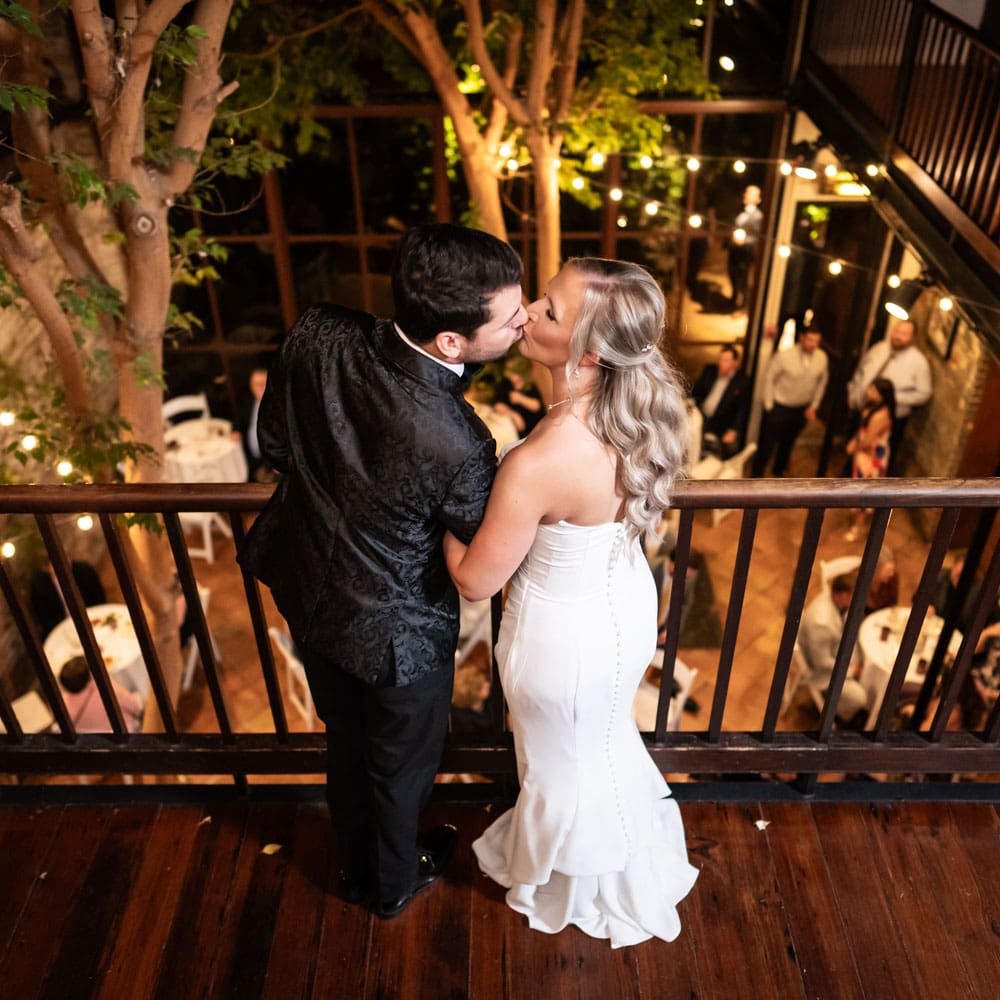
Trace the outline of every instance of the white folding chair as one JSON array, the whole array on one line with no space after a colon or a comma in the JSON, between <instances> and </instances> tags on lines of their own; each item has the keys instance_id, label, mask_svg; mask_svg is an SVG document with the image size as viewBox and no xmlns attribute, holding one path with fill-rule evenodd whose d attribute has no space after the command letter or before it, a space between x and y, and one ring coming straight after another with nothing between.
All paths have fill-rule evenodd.
<instances>
[{"instance_id":1,"label":"white folding chair","mask_svg":"<svg viewBox=\"0 0 1000 1000\"><path fill-rule=\"evenodd\" d=\"M217 529L228 538L232 537L231 529L227 522L216 512L180 512L179 517L181 524L185 531L192 528L201 532L201 546L188 544L188 554L193 558L204 558L208 564L214 564L214 549L212 537L213 529Z\"/></svg>"},{"instance_id":2,"label":"white folding chair","mask_svg":"<svg viewBox=\"0 0 1000 1000\"><path fill-rule=\"evenodd\" d=\"M268 630L270 636L284 657L286 669L286 686L288 698L302 716L309 730L314 728L315 709L304 668L289 635L277 627L271 626Z\"/></svg>"},{"instance_id":3,"label":"white folding chair","mask_svg":"<svg viewBox=\"0 0 1000 1000\"><path fill-rule=\"evenodd\" d=\"M184 663L181 686L181 691L187 691L192 683L195 665L199 657L199 650L196 636L192 634L188 638L183 651ZM211 590L201 584L197 584L198 591L203 611L207 615ZM216 664L221 664L221 654L210 628L209 637Z\"/></svg>"},{"instance_id":4,"label":"white folding chair","mask_svg":"<svg viewBox=\"0 0 1000 1000\"><path fill-rule=\"evenodd\" d=\"M165 429L179 421L175 418L185 415L189 418L208 418L210 414L208 402L205 393L194 394L177 396L165 401L162 407L162 414Z\"/></svg>"},{"instance_id":5,"label":"white folding chair","mask_svg":"<svg viewBox=\"0 0 1000 1000\"><path fill-rule=\"evenodd\" d=\"M820 686L810 683L810 671L800 647L796 641L793 650L789 670L783 694L781 708L781 715L785 712L791 703L795 693L800 686L805 686L818 711L823 712L825 700L825 692Z\"/></svg>"},{"instance_id":6,"label":"white folding chair","mask_svg":"<svg viewBox=\"0 0 1000 1000\"><path fill-rule=\"evenodd\" d=\"M671 699L668 715L667 727L669 731L679 731L684 704L689 697L699 670L690 668L681 660L675 658L674 669L674 677L678 689Z\"/></svg>"},{"instance_id":7,"label":"white folding chair","mask_svg":"<svg viewBox=\"0 0 1000 1000\"><path fill-rule=\"evenodd\" d=\"M25 733L40 733L48 731L54 723L54 717L46 702L37 691L31 690L25 694L12 701L11 706L22 729ZM1 720L0 722L0 732L6 732Z\"/></svg>"},{"instance_id":8,"label":"white folding chair","mask_svg":"<svg viewBox=\"0 0 1000 1000\"><path fill-rule=\"evenodd\" d=\"M854 555L846 555L828 560L820 560L820 575L823 586L828 587L836 577L851 573L859 567L861 562L861 557Z\"/></svg>"}]
</instances>

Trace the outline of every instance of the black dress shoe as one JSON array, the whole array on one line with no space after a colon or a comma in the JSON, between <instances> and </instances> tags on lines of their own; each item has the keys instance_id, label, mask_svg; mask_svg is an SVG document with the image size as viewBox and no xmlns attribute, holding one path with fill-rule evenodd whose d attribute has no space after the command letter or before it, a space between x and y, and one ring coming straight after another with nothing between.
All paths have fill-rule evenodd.
<instances>
[{"instance_id":1,"label":"black dress shoe","mask_svg":"<svg viewBox=\"0 0 1000 1000\"><path fill-rule=\"evenodd\" d=\"M420 846L417 875L409 890L398 898L378 900L375 907L376 914L383 919L389 919L401 913L409 904L417 893L429 887L441 874L451 859L457 842L457 829L450 825L442 825L431 830L424 837Z\"/></svg>"},{"instance_id":2,"label":"black dress shoe","mask_svg":"<svg viewBox=\"0 0 1000 1000\"><path fill-rule=\"evenodd\" d=\"M373 883L370 875L353 873L347 870L342 870L337 874L336 887L336 895L347 903L357 903L369 895L373 887Z\"/></svg>"}]
</instances>

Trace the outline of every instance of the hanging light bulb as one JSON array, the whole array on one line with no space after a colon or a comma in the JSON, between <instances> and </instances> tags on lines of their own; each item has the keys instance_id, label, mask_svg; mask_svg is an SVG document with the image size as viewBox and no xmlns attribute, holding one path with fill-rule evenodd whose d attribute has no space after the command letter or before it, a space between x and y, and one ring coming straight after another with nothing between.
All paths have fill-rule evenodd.
<instances>
[{"instance_id":1,"label":"hanging light bulb","mask_svg":"<svg viewBox=\"0 0 1000 1000\"><path fill-rule=\"evenodd\" d=\"M889 287L895 289L900 287L901 283L901 277L897 274L892 274L888 276L886 283Z\"/></svg>"},{"instance_id":2,"label":"hanging light bulb","mask_svg":"<svg viewBox=\"0 0 1000 1000\"><path fill-rule=\"evenodd\" d=\"M57 474L62 477L67 477L73 470L73 464L67 460L62 460L56 464L56 468Z\"/></svg>"},{"instance_id":3,"label":"hanging light bulb","mask_svg":"<svg viewBox=\"0 0 1000 1000\"><path fill-rule=\"evenodd\" d=\"M954 304L952 298L945 296L940 299L938 306L944 312L948 312L952 310Z\"/></svg>"},{"instance_id":4,"label":"hanging light bulb","mask_svg":"<svg viewBox=\"0 0 1000 1000\"><path fill-rule=\"evenodd\" d=\"M13 543L8 541L3 543L0 547L0 554L5 558L9 559L13 557L16 551L16 547Z\"/></svg>"},{"instance_id":5,"label":"hanging light bulb","mask_svg":"<svg viewBox=\"0 0 1000 1000\"><path fill-rule=\"evenodd\" d=\"M609 197L612 201L617 202L621 201L623 196L623 190L617 187L615 187L609 190Z\"/></svg>"},{"instance_id":6,"label":"hanging light bulb","mask_svg":"<svg viewBox=\"0 0 1000 1000\"><path fill-rule=\"evenodd\" d=\"M512 172L518 171L519 164L516 159L511 158L507 160L506 165L508 170Z\"/></svg>"},{"instance_id":7,"label":"hanging light bulb","mask_svg":"<svg viewBox=\"0 0 1000 1000\"><path fill-rule=\"evenodd\" d=\"M640 158L639 162L641 167L644 169L650 169L653 164L652 158L648 155L643 154Z\"/></svg>"},{"instance_id":8,"label":"hanging light bulb","mask_svg":"<svg viewBox=\"0 0 1000 1000\"><path fill-rule=\"evenodd\" d=\"M747 234L745 229L739 227L734 229L732 235L733 241L738 244L744 244L746 239Z\"/></svg>"},{"instance_id":9,"label":"hanging light bulb","mask_svg":"<svg viewBox=\"0 0 1000 1000\"><path fill-rule=\"evenodd\" d=\"M694 172L699 170L700 166L700 162L697 158L692 156L686 161L686 165L688 170Z\"/></svg>"},{"instance_id":10,"label":"hanging light bulb","mask_svg":"<svg viewBox=\"0 0 1000 1000\"><path fill-rule=\"evenodd\" d=\"M82 531L90 531L94 526L94 521L92 516L88 514L83 514L76 520L77 527Z\"/></svg>"},{"instance_id":11,"label":"hanging light bulb","mask_svg":"<svg viewBox=\"0 0 1000 1000\"><path fill-rule=\"evenodd\" d=\"M15 414L10 411L2 411L0 414L0 426L8 427L13 425L15 421Z\"/></svg>"},{"instance_id":12,"label":"hanging light bulb","mask_svg":"<svg viewBox=\"0 0 1000 1000\"><path fill-rule=\"evenodd\" d=\"M688 220L689 227L696 229L702 227L703 219L700 214L695 213L690 216Z\"/></svg>"},{"instance_id":13,"label":"hanging light bulb","mask_svg":"<svg viewBox=\"0 0 1000 1000\"><path fill-rule=\"evenodd\" d=\"M603 166L605 162L605 157L603 153L595 151L590 155L590 165L596 169Z\"/></svg>"},{"instance_id":14,"label":"hanging light bulb","mask_svg":"<svg viewBox=\"0 0 1000 1000\"><path fill-rule=\"evenodd\" d=\"M733 171L738 174L744 174L747 168L747 164L741 159L739 159L734 162L733 167Z\"/></svg>"},{"instance_id":15,"label":"hanging light bulb","mask_svg":"<svg viewBox=\"0 0 1000 1000\"><path fill-rule=\"evenodd\" d=\"M865 171L868 176L874 178L880 175L880 166L874 163L870 163L865 166Z\"/></svg>"},{"instance_id":16,"label":"hanging light bulb","mask_svg":"<svg viewBox=\"0 0 1000 1000\"><path fill-rule=\"evenodd\" d=\"M561 160L557 158L552 160L553 169L557 170L561 168Z\"/></svg>"},{"instance_id":17,"label":"hanging light bulb","mask_svg":"<svg viewBox=\"0 0 1000 1000\"><path fill-rule=\"evenodd\" d=\"M843 270L843 266L842 262L838 260L834 260L829 263L828 268L829 273L835 276L841 274Z\"/></svg>"},{"instance_id":18,"label":"hanging light bulb","mask_svg":"<svg viewBox=\"0 0 1000 1000\"><path fill-rule=\"evenodd\" d=\"M513 150L512 146L509 142L505 142L500 146L498 151L500 158L507 159L511 157Z\"/></svg>"},{"instance_id":19,"label":"hanging light bulb","mask_svg":"<svg viewBox=\"0 0 1000 1000\"><path fill-rule=\"evenodd\" d=\"M618 228L624 229L628 226L628 221L627 216L623 215L619 215L616 220Z\"/></svg>"},{"instance_id":20,"label":"hanging light bulb","mask_svg":"<svg viewBox=\"0 0 1000 1000\"><path fill-rule=\"evenodd\" d=\"M779 167L779 170L782 175L787 176L791 175L793 171L793 168L790 162L782 161Z\"/></svg>"},{"instance_id":21,"label":"hanging light bulb","mask_svg":"<svg viewBox=\"0 0 1000 1000\"><path fill-rule=\"evenodd\" d=\"M836 164L830 163L825 166L824 171L825 177L832 178L836 176L838 172L838 168Z\"/></svg>"},{"instance_id":22,"label":"hanging light bulb","mask_svg":"<svg viewBox=\"0 0 1000 1000\"><path fill-rule=\"evenodd\" d=\"M29 434L22 439L21 444L24 449L28 451L32 451L37 447L38 443L36 436Z\"/></svg>"},{"instance_id":23,"label":"hanging light bulb","mask_svg":"<svg viewBox=\"0 0 1000 1000\"><path fill-rule=\"evenodd\" d=\"M647 202L644 208L645 213L650 216L654 216L659 212L659 207L657 203L653 201L649 201L651 202Z\"/></svg>"},{"instance_id":24,"label":"hanging light bulb","mask_svg":"<svg viewBox=\"0 0 1000 1000\"><path fill-rule=\"evenodd\" d=\"M735 68L735 63L733 59L727 55L723 55L718 60L720 67L727 72L732 72Z\"/></svg>"},{"instance_id":25,"label":"hanging light bulb","mask_svg":"<svg viewBox=\"0 0 1000 1000\"><path fill-rule=\"evenodd\" d=\"M585 181L580 177L575 177L571 182L571 186L576 190L582 190L585 185Z\"/></svg>"},{"instance_id":26,"label":"hanging light bulb","mask_svg":"<svg viewBox=\"0 0 1000 1000\"><path fill-rule=\"evenodd\" d=\"M791 256L791 248L786 244L782 244L778 246L777 251L780 258L786 259Z\"/></svg>"}]
</instances>

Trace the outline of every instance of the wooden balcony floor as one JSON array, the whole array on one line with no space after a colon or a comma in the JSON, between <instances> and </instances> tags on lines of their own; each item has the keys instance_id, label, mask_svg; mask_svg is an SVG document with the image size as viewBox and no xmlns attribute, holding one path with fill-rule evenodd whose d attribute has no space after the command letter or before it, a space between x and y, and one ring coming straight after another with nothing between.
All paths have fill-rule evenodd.
<instances>
[{"instance_id":1,"label":"wooden balcony floor","mask_svg":"<svg viewBox=\"0 0 1000 1000\"><path fill-rule=\"evenodd\" d=\"M205 997L494 998L838 998L995 997L1000 979L1000 818L993 805L912 803L888 806L822 803L682 804L690 853L702 873L690 897L681 904L682 934L673 944L656 941L616 951L572 928L554 937L533 931L503 903L503 891L477 872L470 845L493 815L481 805L434 804L428 821L456 823L461 845L446 876L393 921L384 922L324 891L331 859L325 808L312 802L226 802L208 804L0 805L0 993L9 997L201 998Z\"/></svg>"}]
</instances>

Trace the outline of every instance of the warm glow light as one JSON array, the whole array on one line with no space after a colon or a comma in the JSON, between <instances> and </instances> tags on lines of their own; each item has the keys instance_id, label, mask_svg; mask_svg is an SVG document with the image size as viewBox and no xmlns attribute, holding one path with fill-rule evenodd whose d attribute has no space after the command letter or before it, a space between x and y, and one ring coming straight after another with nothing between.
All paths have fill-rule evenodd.
<instances>
[{"instance_id":1,"label":"warm glow light","mask_svg":"<svg viewBox=\"0 0 1000 1000\"><path fill-rule=\"evenodd\" d=\"M855 182L844 182L836 185L835 189L835 193L841 196L848 197L862 197L867 196L871 193L865 185Z\"/></svg>"},{"instance_id":2,"label":"warm glow light","mask_svg":"<svg viewBox=\"0 0 1000 1000\"><path fill-rule=\"evenodd\" d=\"M653 164L652 158L648 155L642 155L639 160L640 166L644 169L650 169Z\"/></svg>"},{"instance_id":3,"label":"warm glow light","mask_svg":"<svg viewBox=\"0 0 1000 1000\"><path fill-rule=\"evenodd\" d=\"M689 19L689 25L696 28L704 27L704 20L700 18L697 17Z\"/></svg>"},{"instance_id":4,"label":"warm glow light","mask_svg":"<svg viewBox=\"0 0 1000 1000\"><path fill-rule=\"evenodd\" d=\"M817 176L816 171L810 167L806 166L798 166L794 168L795 175L806 180L815 180Z\"/></svg>"},{"instance_id":5,"label":"warm glow light","mask_svg":"<svg viewBox=\"0 0 1000 1000\"><path fill-rule=\"evenodd\" d=\"M703 222L702 216L698 214L693 214L689 217L688 222L689 226L696 229L701 227Z\"/></svg>"},{"instance_id":6,"label":"warm glow light","mask_svg":"<svg viewBox=\"0 0 1000 1000\"><path fill-rule=\"evenodd\" d=\"M938 304L940 309L945 312L950 311L953 307L953 301L950 297L946 296L941 298Z\"/></svg>"},{"instance_id":7,"label":"warm glow light","mask_svg":"<svg viewBox=\"0 0 1000 1000\"><path fill-rule=\"evenodd\" d=\"M747 168L747 164L742 160L736 160L733 165L733 169L735 173L740 174L744 173Z\"/></svg>"},{"instance_id":8,"label":"warm glow light","mask_svg":"<svg viewBox=\"0 0 1000 1000\"><path fill-rule=\"evenodd\" d=\"M835 260L828 265L829 273L836 276L842 273L843 265L841 261Z\"/></svg>"},{"instance_id":9,"label":"warm glow light","mask_svg":"<svg viewBox=\"0 0 1000 1000\"><path fill-rule=\"evenodd\" d=\"M0 548L0 553L5 558L9 559L13 557L16 551L14 544L8 541L4 543Z\"/></svg>"},{"instance_id":10,"label":"warm glow light","mask_svg":"<svg viewBox=\"0 0 1000 1000\"><path fill-rule=\"evenodd\" d=\"M623 190L617 187L615 187L609 190L609 198L613 201L617 202L622 200L623 194Z\"/></svg>"},{"instance_id":11,"label":"warm glow light","mask_svg":"<svg viewBox=\"0 0 1000 1000\"><path fill-rule=\"evenodd\" d=\"M33 435L29 434L24 437L21 443L23 448L28 451L32 450L37 446L38 442L37 438Z\"/></svg>"},{"instance_id":12,"label":"warm glow light","mask_svg":"<svg viewBox=\"0 0 1000 1000\"><path fill-rule=\"evenodd\" d=\"M885 303L885 308L888 313L899 320L909 320L909 311L899 304L891 301Z\"/></svg>"},{"instance_id":13,"label":"warm glow light","mask_svg":"<svg viewBox=\"0 0 1000 1000\"><path fill-rule=\"evenodd\" d=\"M690 157L686 162L687 170L694 172L700 169L700 161L695 157Z\"/></svg>"},{"instance_id":14,"label":"warm glow light","mask_svg":"<svg viewBox=\"0 0 1000 1000\"><path fill-rule=\"evenodd\" d=\"M736 0L724 0L724 4L727 6L733 6L735 1Z\"/></svg>"},{"instance_id":15,"label":"warm glow light","mask_svg":"<svg viewBox=\"0 0 1000 1000\"><path fill-rule=\"evenodd\" d=\"M894 289L900 287L901 283L901 277L897 274L890 274L887 279L887 284L889 287Z\"/></svg>"},{"instance_id":16,"label":"warm glow light","mask_svg":"<svg viewBox=\"0 0 1000 1000\"><path fill-rule=\"evenodd\" d=\"M789 176L793 172L793 168L791 164L786 161L782 161L779 167L780 173L785 176Z\"/></svg>"},{"instance_id":17,"label":"warm glow light","mask_svg":"<svg viewBox=\"0 0 1000 1000\"><path fill-rule=\"evenodd\" d=\"M76 524L79 529L83 531L90 531L94 526L94 521L91 515L87 514L82 514L77 520Z\"/></svg>"},{"instance_id":18,"label":"warm glow light","mask_svg":"<svg viewBox=\"0 0 1000 1000\"><path fill-rule=\"evenodd\" d=\"M647 215L651 216L655 216L659 211L659 207L657 203L652 201L645 204L644 209Z\"/></svg>"},{"instance_id":19,"label":"warm glow light","mask_svg":"<svg viewBox=\"0 0 1000 1000\"><path fill-rule=\"evenodd\" d=\"M616 222L618 227L623 229L627 227L628 223L627 216L623 215L618 215Z\"/></svg>"},{"instance_id":20,"label":"warm glow light","mask_svg":"<svg viewBox=\"0 0 1000 1000\"><path fill-rule=\"evenodd\" d=\"M727 72L732 72L735 68L735 63L733 59L727 55L723 55L718 60L720 67Z\"/></svg>"},{"instance_id":21,"label":"warm glow light","mask_svg":"<svg viewBox=\"0 0 1000 1000\"><path fill-rule=\"evenodd\" d=\"M603 153L597 152L593 152L590 157L590 163L592 167L599 168L603 166L605 162L605 157Z\"/></svg>"},{"instance_id":22,"label":"warm glow light","mask_svg":"<svg viewBox=\"0 0 1000 1000\"><path fill-rule=\"evenodd\" d=\"M785 244L780 244L777 250L779 257L786 259L791 256L791 248Z\"/></svg>"},{"instance_id":23,"label":"warm glow light","mask_svg":"<svg viewBox=\"0 0 1000 1000\"><path fill-rule=\"evenodd\" d=\"M874 163L870 163L865 166L865 171L868 176L874 178L878 176L880 172L880 169L878 165Z\"/></svg>"},{"instance_id":24,"label":"warm glow light","mask_svg":"<svg viewBox=\"0 0 1000 1000\"><path fill-rule=\"evenodd\" d=\"M576 190L582 190L585 185L585 181L580 177L575 177L571 182L571 186Z\"/></svg>"},{"instance_id":25,"label":"warm glow light","mask_svg":"<svg viewBox=\"0 0 1000 1000\"><path fill-rule=\"evenodd\" d=\"M836 164L830 163L825 166L824 171L825 177L832 178L836 176L838 172L838 168Z\"/></svg>"},{"instance_id":26,"label":"warm glow light","mask_svg":"<svg viewBox=\"0 0 1000 1000\"><path fill-rule=\"evenodd\" d=\"M746 230L742 228L737 228L733 230L732 237L734 242L738 244L742 244L745 242L747 235Z\"/></svg>"},{"instance_id":27,"label":"warm glow light","mask_svg":"<svg viewBox=\"0 0 1000 1000\"><path fill-rule=\"evenodd\" d=\"M518 160L512 158L507 160L506 165L508 169L512 172L516 171L519 166Z\"/></svg>"},{"instance_id":28,"label":"warm glow light","mask_svg":"<svg viewBox=\"0 0 1000 1000\"><path fill-rule=\"evenodd\" d=\"M56 470L58 475L62 477L68 476L73 470L72 463L66 460L63 460L57 463Z\"/></svg>"},{"instance_id":29,"label":"warm glow light","mask_svg":"<svg viewBox=\"0 0 1000 1000\"><path fill-rule=\"evenodd\" d=\"M0 412L0 426L4 426L7 427L12 426L15 421L15 414L10 411Z\"/></svg>"},{"instance_id":30,"label":"warm glow light","mask_svg":"<svg viewBox=\"0 0 1000 1000\"><path fill-rule=\"evenodd\" d=\"M561 160L557 158L552 161L553 163L553 168L557 170L561 167Z\"/></svg>"},{"instance_id":31,"label":"warm glow light","mask_svg":"<svg viewBox=\"0 0 1000 1000\"><path fill-rule=\"evenodd\" d=\"M511 143L504 142L499 148L499 156L504 159L507 159L511 157L513 150Z\"/></svg>"}]
</instances>

